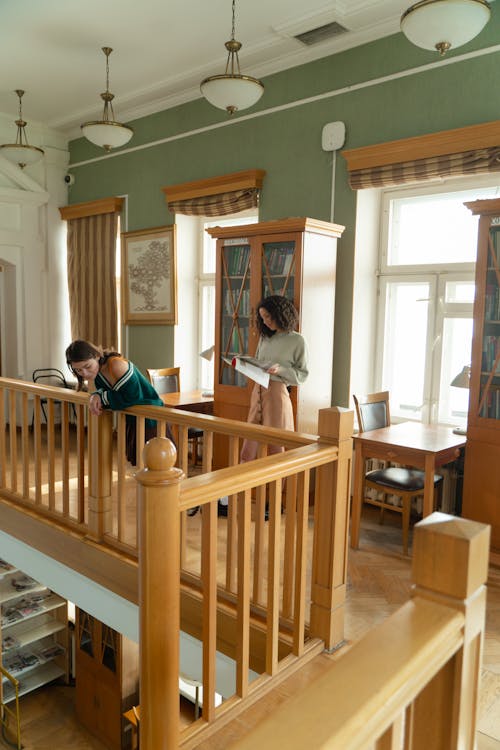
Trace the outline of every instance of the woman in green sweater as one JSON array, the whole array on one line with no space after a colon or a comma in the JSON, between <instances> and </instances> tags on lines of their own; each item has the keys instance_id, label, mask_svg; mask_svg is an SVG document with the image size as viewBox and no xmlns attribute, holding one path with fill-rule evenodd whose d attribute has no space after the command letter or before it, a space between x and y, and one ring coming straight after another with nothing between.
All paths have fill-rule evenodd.
<instances>
[{"instance_id":1,"label":"woman in green sweater","mask_svg":"<svg viewBox=\"0 0 500 750\"><path fill-rule=\"evenodd\" d=\"M78 390L82 390L86 381L92 381L94 385L89 400L89 411L98 417L104 409L121 410L134 405L148 405L163 406L163 402L152 385L133 363L124 358L120 353L109 349L104 349L84 340L74 340L66 350L66 360L69 367L78 379ZM136 441L135 416L126 415L126 456L132 465L136 465ZM145 433L146 441L156 436L156 420L145 419Z\"/></svg>"},{"instance_id":2,"label":"woman in green sweater","mask_svg":"<svg viewBox=\"0 0 500 750\"><path fill-rule=\"evenodd\" d=\"M252 393L247 422L289 430L294 430L293 410L288 387L303 384L308 377L308 355L306 342L302 335L294 330L298 321L298 314L292 302L284 296L273 295L262 299L258 306L257 323L260 337L255 356L259 360L272 363L266 370L270 376L268 389L255 383ZM256 441L244 440L240 456L241 461L248 461L256 458L258 446ZM269 445L268 454L284 451L283 446Z\"/></svg>"}]
</instances>

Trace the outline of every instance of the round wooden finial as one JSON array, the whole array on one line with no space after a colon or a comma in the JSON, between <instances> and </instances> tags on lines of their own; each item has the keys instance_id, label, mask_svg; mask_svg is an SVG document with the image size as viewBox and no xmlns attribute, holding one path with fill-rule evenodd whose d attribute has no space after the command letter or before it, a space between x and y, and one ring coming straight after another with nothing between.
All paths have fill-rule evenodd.
<instances>
[{"instance_id":1,"label":"round wooden finial","mask_svg":"<svg viewBox=\"0 0 500 750\"><path fill-rule=\"evenodd\" d=\"M145 446L143 452L144 465L148 469L154 471L160 471L164 472L169 470L174 467L176 460L176 448L170 439L163 437L157 437L148 441Z\"/></svg>"}]
</instances>

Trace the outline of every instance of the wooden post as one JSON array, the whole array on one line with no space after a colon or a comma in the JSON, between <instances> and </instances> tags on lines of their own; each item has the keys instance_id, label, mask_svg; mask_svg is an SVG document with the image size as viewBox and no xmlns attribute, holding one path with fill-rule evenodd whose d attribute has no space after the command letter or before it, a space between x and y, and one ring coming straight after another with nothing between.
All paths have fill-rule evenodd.
<instances>
[{"instance_id":1,"label":"wooden post","mask_svg":"<svg viewBox=\"0 0 500 750\"><path fill-rule=\"evenodd\" d=\"M140 738L141 750L175 750L179 744L179 641L180 619L180 519L179 502L180 482L185 476L181 469L175 468L176 448L168 438L155 438L147 442L143 452L144 468L136 474L138 485L139 606L140 610L140 701L141 705Z\"/></svg>"},{"instance_id":2,"label":"wooden post","mask_svg":"<svg viewBox=\"0 0 500 750\"><path fill-rule=\"evenodd\" d=\"M113 416L111 411L104 411L99 417L88 413L88 445L89 465L88 528L89 536L96 540L101 540L106 532L111 530L112 517L111 500L112 470L112 448Z\"/></svg>"},{"instance_id":3,"label":"wooden post","mask_svg":"<svg viewBox=\"0 0 500 750\"><path fill-rule=\"evenodd\" d=\"M463 646L444 669L430 682L415 701L410 722L413 750L438 750L445 747L456 750L473 750L475 743L478 695L486 605L486 582L488 574L490 527L480 523L439 513L432 513L415 526L413 542L413 596L432 600L463 612L465 621Z\"/></svg>"},{"instance_id":4,"label":"wooden post","mask_svg":"<svg viewBox=\"0 0 500 750\"><path fill-rule=\"evenodd\" d=\"M344 637L344 609L346 585L350 499L350 481L352 458L353 411L338 407L319 410L318 432L322 440L336 444L338 448L338 461L320 467L316 472L316 485L314 519L313 562L312 570L310 630L311 636L324 639L326 650L333 650L342 644Z\"/></svg>"}]
</instances>

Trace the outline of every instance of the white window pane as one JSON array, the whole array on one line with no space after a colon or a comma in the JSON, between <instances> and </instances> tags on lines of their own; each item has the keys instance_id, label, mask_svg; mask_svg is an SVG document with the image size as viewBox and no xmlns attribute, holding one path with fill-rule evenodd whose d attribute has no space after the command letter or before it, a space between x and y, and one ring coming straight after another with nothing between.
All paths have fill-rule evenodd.
<instances>
[{"instance_id":1,"label":"white window pane","mask_svg":"<svg viewBox=\"0 0 500 750\"><path fill-rule=\"evenodd\" d=\"M445 301L448 303L465 303L474 304L475 285L473 281L453 281L446 283L446 294Z\"/></svg>"},{"instance_id":2,"label":"white window pane","mask_svg":"<svg viewBox=\"0 0 500 750\"><path fill-rule=\"evenodd\" d=\"M201 286L201 351L206 350L214 344L215 297L215 285L206 284ZM201 372L201 389L209 391L213 390L214 384L214 360L207 361L200 356Z\"/></svg>"},{"instance_id":3,"label":"white window pane","mask_svg":"<svg viewBox=\"0 0 500 750\"><path fill-rule=\"evenodd\" d=\"M496 187L481 190L447 193L391 200L392 219L388 252L388 265L406 265L475 262L477 247L477 229L478 219L463 205L464 201L473 200L482 197L491 197L497 193Z\"/></svg>"},{"instance_id":4,"label":"white window pane","mask_svg":"<svg viewBox=\"0 0 500 750\"><path fill-rule=\"evenodd\" d=\"M465 425L468 409L469 389L450 386L452 379L461 372L464 366L469 366L471 358L472 326L472 318L448 318L444 320L439 403L439 422L461 426Z\"/></svg>"},{"instance_id":5,"label":"white window pane","mask_svg":"<svg viewBox=\"0 0 500 750\"><path fill-rule=\"evenodd\" d=\"M428 303L430 288L427 282L416 283L392 282L387 284L387 299L384 347L383 388L389 390L391 415L412 419L421 419L421 410L424 400L427 330L428 326Z\"/></svg>"}]
</instances>

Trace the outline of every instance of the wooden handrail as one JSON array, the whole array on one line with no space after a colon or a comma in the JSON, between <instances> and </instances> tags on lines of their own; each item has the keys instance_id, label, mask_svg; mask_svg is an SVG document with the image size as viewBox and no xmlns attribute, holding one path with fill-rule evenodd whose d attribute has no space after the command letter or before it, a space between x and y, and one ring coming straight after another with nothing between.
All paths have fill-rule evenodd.
<instances>
[{"instance_id":1,"label":"wooden handrail","mask_svg":"<svg viewBox=\"0 0 500 750\"><path fill-rule=\"evenodd\" d=\"M242 740L230 746L236 750L269 750L284 746L291 750L318 750L325 747L360 750L376 747L400 747L404 735L412 750L439 750L444 747L471 750L475 747L477 699L484 629L490 529L486 525L434 512L415 527L413 578L415 582L414 598L358 642L320 678L299 694L277 708L273 714Z\"/></svg>"},{"instance_id":2,"label":"wooden handrail","mask_svg":"<svg viewBox=\"0 0 500 750\"><path fill-rule=\"evenodd\" d=\"M140 602L142 632L149 632L148 646L158 642L157 626L174 646L179 634L179 624L171 603L182 601L182 630L203 643L203 715L195 734L218 721L227 710L236 711L262 691L272 689L273 679L300 668L303 660L342 643L349 494L349 475L351 455L352 412L333 408L321 411L320 435L305 435L161 407L137 406L115 414L109 411L98 417L87 413L88 394L47 386L0 378L0 421L0 452L9 468L0 487L0 522L2 529L134 602ZM133 480L125 475L125 420L130 415L136 420L138 446L144 443L145 419L155 419L161 436L170 422L176 429L180 468L147 466L139 472L139 535L135 542ZM169 736L169 746L177 747L179 728L171 723L178 708L178 673L173 660L161 651L148 651L143 641L147 677L145 702L154 707L160 696L168 696L168 719L151 718L142 720L143 736L150 730L150 747L158 748L159 737ZM200 426L204 432L203 474L162 485L162 475L187 469L187 436L189 426ZM216 650L235 660L235 695L219 707L215 705ZM185 547L186 510L202 505L199 560L193 544L189 564L175 551ZM232 466L211 472L211 447L214 434L228 436ZM231 496L225 550L221 551L217 500L224 494ZM317 517L324 528L315 535L312 560L307 545L310 493L314 495ZM239 466L237 462L242 438L257 439L260 458ZM42 424L41 410L35 408L32 433L28 406L46 398L47 424ZM165 605L149 625L142 618L151 608L155 594ZM149 442L138 461L150 461L150 453L159 442L172 444L162 436ZM68 468L69 446L77 436L76 475ZM267 456L267 444L284 444L285 453ZM225 583L217 579L217 558L226 566ZM16 483L20 466L27 467L22 489ZM76 405L76 425L69 422L71 403ZM286 485L286 513L281 515L283 485ZM32 442L35 450L34 476L29 458ZM264 521L266 493L269 506L269 522ZM138 570L140 583L139 592L133 585ZM257 517L252 521L253 493ZM143 509L151 502L153 515ZM311 481L311 471L316 469L316 482ZM168 623L161 618L175 615Z\"/></svg>"}]
</instances>

